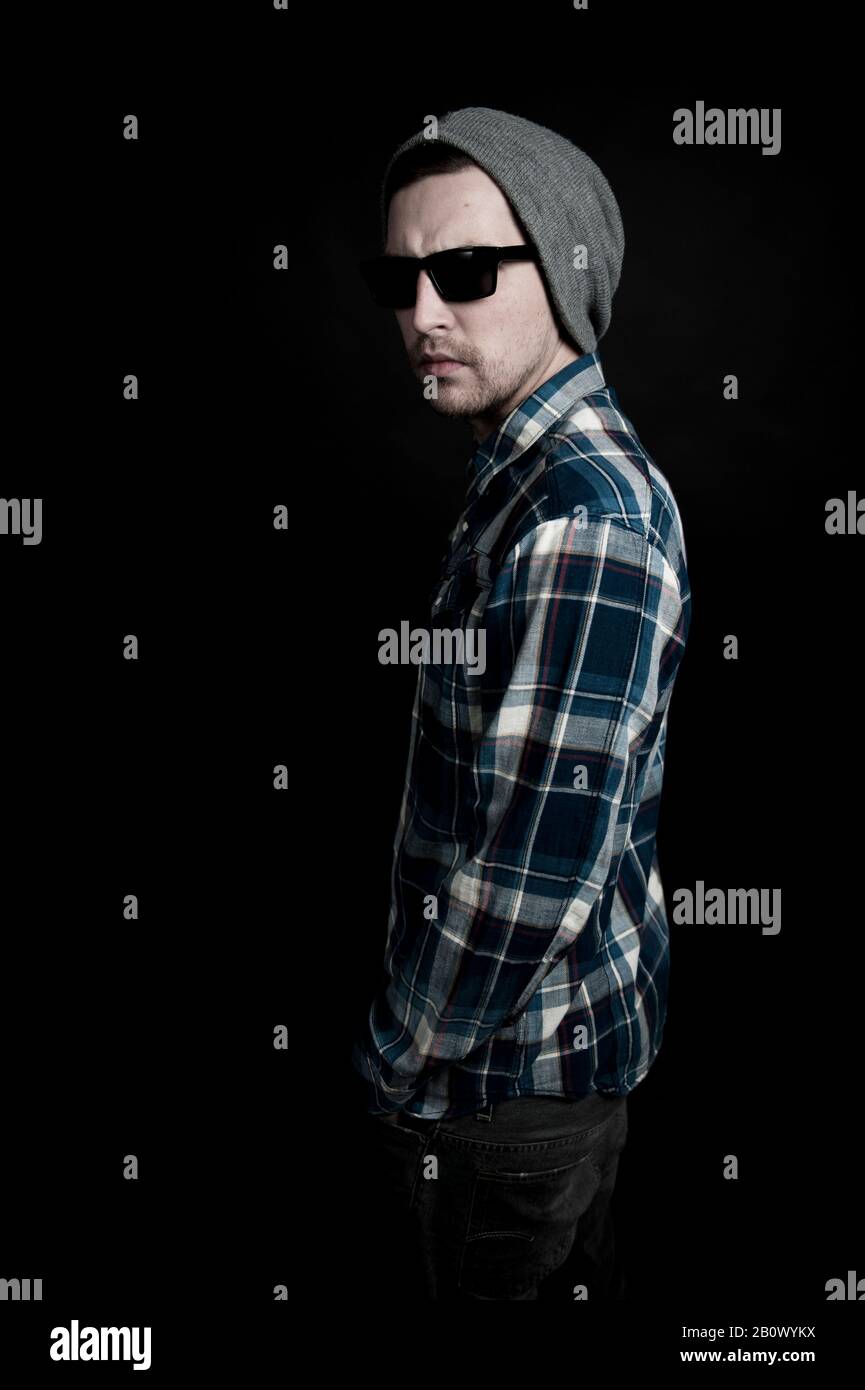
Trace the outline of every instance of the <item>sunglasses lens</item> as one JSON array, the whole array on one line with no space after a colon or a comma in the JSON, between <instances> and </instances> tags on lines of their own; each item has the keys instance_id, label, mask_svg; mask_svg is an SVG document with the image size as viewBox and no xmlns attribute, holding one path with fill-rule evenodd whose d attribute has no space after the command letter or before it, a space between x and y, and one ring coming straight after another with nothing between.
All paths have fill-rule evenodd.
<instances>
[{"instance_id":1,"label":"sunglasses lens","mask_svg":"<svg viewBox=\"0 0 865 1390\"><path fill-rule=\"evenodd\" d=\"M464 302L488 296L493 292L495 268L489 257L478 251L469 249L444 253L441 262L434 267L434 274L443 299L454 302Z\"/></svg>"},{"instance_id":2,"label":"sunglasses lens","mask_svg":"<svg viewBox=\"0 0 865 1390\"><path fill-rule=\"evenodd\" d=\"M441 259L434 262L432 270L441 298L453 302L464 302L492 295L495 283L495 263L486 255L474 249L441 252ZM376 303L383 307L398 308L414 307L418 275L417 262L397 257L382 257L361 265L361 271Z\"/></svg>"}]
</instances>

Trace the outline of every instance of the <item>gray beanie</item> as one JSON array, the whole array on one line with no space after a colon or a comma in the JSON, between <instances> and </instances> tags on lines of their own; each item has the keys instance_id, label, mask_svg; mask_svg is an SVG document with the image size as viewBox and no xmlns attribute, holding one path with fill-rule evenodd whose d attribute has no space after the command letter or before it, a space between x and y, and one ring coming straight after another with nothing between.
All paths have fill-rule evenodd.
<instances>
[{"instance_id":1,"label":"gray beanie","mask_svg":"<svg viewBox=\"0 0 865 1390\"><path fill-rule=\"evenodd\" d=\"M391 167L402 152L419 145L441 143L462 151L501 187L538 251L549 292L565 328L583 353L593 351L610 323L612 299L619 281L624 250L624 233L618 205L606 179L594 162L569 140L547 128L512 114L484 107L470 107L447 113L439 119L437 141L427 140L423 131L415 133L396 150L385 169L380 200L383 242L387 234L387 185ZM586 246L586 269L574 268L575 247Z\"/></svg>"}]
</instances>

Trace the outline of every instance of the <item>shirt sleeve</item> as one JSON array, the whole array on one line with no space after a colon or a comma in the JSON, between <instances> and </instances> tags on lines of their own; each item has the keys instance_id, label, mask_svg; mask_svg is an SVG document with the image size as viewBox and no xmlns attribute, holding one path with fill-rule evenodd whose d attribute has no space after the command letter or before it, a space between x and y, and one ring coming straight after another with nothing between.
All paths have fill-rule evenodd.
<instances>
[{"instance_id":1,"label":"shirt sleeve","mask_svg":"<svg viewBox=\"0 0 865 1390\"><path fill-rule=\"evenodd\" d=\"M584 931L599 936L601 896L615 879L626 836L618 824L632 769L631 751L653 717L683 610L675 575L659 549L637 531L607 518L578 521L569 516L539 523L511 550L495 578L483 613L487 663L483 675L464 676L479 711L473 770L476 793L476 830L439 889L436 919L401 924L400 939L371 1008L364 1037L355 1043L351 1060L366 1082L373 1114L398 1110L438 1069L462 1061L520 1014L541 982Z\"/></svg>"}]
</instances>

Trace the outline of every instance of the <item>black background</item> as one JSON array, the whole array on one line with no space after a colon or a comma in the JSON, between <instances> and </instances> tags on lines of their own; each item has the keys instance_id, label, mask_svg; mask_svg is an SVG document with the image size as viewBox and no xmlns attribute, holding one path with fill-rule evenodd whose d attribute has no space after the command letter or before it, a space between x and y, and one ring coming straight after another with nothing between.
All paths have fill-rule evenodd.
<instances>
[{"instance_id":1,"label":"black background","mask_svg":"<svg viewBox=\"0 0 865 1390\"><path fill-rule=\"evenodd\" d=\"M631 1128L615 1199L631 1294L624 1315L646 1366L676 1364L680 1324L818 1324L818 1367L840 1353L859 1311L825 1299L825 1281L864 1268L859 1192L861 897L858 823L862 764L856 681L862 538L825 534L825 500L863 487L849 321L857 273L848 173L859 142L842 43L778 10L697 30L686 12L543 4L520 10L277 13L265 6L186 15L143 5L74 32L78 61L57 110L31 105L34 151L17 150L13 172L32 175L41 203L18 202L19 273L42 266L12 357L10 421L24 426L5 468L6 488L46 493L43 545L1 537L4 815L0 1277L43 1278L44 1303L0 1306L0 1364L14 1353L52 1381L77 1369L47 1362L48 1332L56 1323L153 1325L155 1377L238 1359L270 1385L293 1365L306 1307L384 1348L434 1325L371 1277L361 1115L347 1060L384 952L392 842L402 788L415 670L378 664L378 629L420 616L464 493L469 427L437 417L419 397L393 316L370 306L355 261L378 251L378 189L386 158L429 115L464 105L495 105L557 129L583 147L607 174L623 214L627 252L610 328L598 347L606 377L680 502L693 596L693 627L672 705L658 851L666 895L692 885L782 887L782 929L672 927L672 978L664 1048L628 1104ZM782 149L674 146L672 112L695 105L782 107ZM272 270L274 244L289 244L291 270ZM126 373L139 375L140 401L121 399ZM121 659L127 633L140 637L140 661ZM726 1153L740 1157L739 1181L721 1179ZM140 895L139 921L121 917L127 893ZM125 114L139 116L139 141L121 138ZM273 531L272 509L287 504L290 531ZM721 658L727 633L739 636L739 661ZM278 763L288 764L290 791L271 786ZM139 1181L121 1177L128 1153L139 1156ZM285 1023L290 1049L274 1051L273 1027ZM739 401L722 399L727 373L739 379Z\"/></svg>"}]
</instances>

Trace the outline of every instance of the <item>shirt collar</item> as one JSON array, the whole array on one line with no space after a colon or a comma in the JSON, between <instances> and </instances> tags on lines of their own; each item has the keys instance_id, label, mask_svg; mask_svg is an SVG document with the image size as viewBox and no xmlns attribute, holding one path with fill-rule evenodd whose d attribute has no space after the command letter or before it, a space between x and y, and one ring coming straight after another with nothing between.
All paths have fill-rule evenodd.
<instances>
[{"instance_id":1,"label":"shirt collar","mask_svg":"<svg viewBox=\"0 0 865 1390\"><path fill-rule=\"evenodd\" d=\"M542 384L512 411L502 424L475 445L466 470L469 477L467 500L471 500L485 491L493 477L518 458L580 399L605 386L605 382L600 358L596 351L583 355L568 364Z\"/></svg>"}]
</instances>

